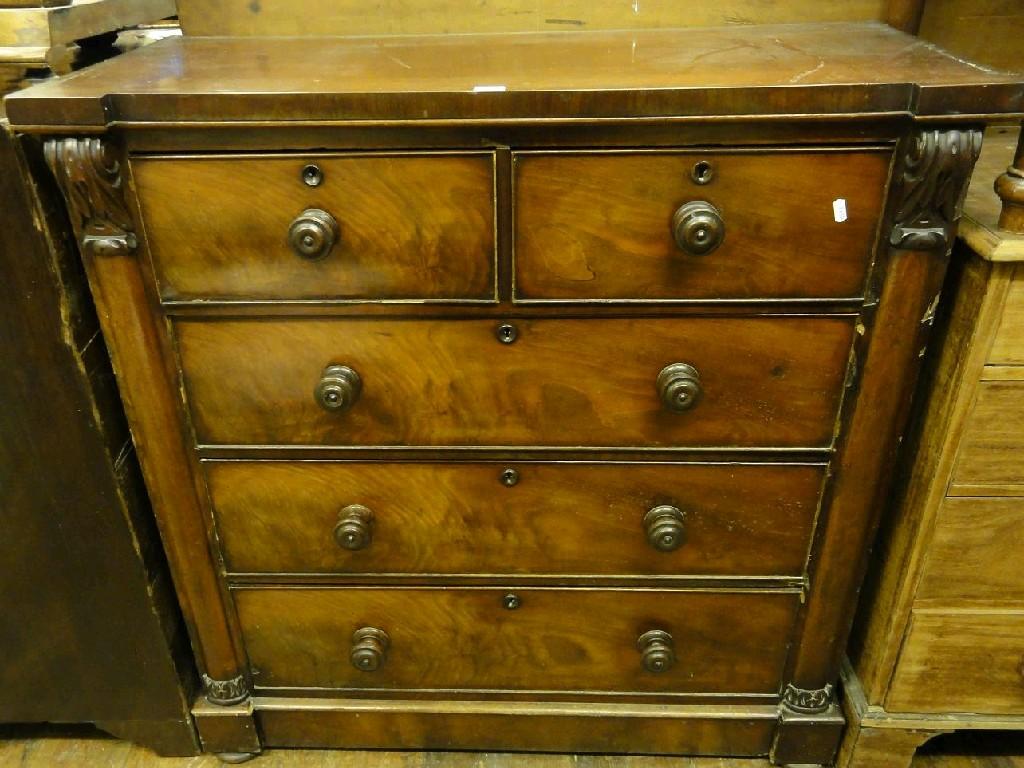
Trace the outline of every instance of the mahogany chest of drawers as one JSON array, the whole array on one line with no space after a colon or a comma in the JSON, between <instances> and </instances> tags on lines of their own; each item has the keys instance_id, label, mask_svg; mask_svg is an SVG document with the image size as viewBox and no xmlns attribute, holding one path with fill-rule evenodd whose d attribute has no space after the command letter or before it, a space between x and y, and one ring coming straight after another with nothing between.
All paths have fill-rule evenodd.
<instances>
[{"instance_id":1,"label":"mahogany chest of drawers","mask_svg":"<svg viewBox=\"0 0 1024 768\"><path fill-rule=\"evenodd\" d=\"M370 39L172 39L8 101L17 128L40 135L46 160L68 201L207 690L194 711L206 748L236 760L272 745L771 755L777 763L830 762L843 724L833 693L865 558L903 423L962 198L988 117L1022 110L1024 91L1015 79L982 71L879 24L705 30Z\"/></svg>"}]
</instances>

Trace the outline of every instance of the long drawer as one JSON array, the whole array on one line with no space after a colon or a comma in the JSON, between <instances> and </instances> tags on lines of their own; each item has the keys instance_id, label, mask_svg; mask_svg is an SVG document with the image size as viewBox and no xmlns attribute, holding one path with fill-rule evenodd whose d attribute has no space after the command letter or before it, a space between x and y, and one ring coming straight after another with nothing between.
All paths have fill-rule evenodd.
<instances>
[{"instance_id":1,"label":"long drawer","mask_svg":"<svg viewBox=\"0 0 1024 768\"><path fill-rule=\"evenodd\" d=\"M515 154L515 296L522 300L565 300L784 299L861 297L874 246L890 161L889 150L762 151L656 151L522 152Z\"/></svg>"},{"instance_id":2,"label":"long drawer","mask_svg":"<svg viewBox=\"0 0 1024 768\"><path fill-rule=\"evenodd\" d=\"M250 588L234 590L244 641L260 687L306 687L356 689L455 689L744 693L777 694L798 602L796 593L725 593L637 590L454 588Z\"/></svg>"},{"instance_id":3,"label":"long drawer","mask_svg":"<svg viewBox=\"0 0 1024 768\"><path fill-rule=\"evenodd\" d=\"M800 575L803 571L825 465L626 463L453 463L214 461L204 463L228 571L258 573L289 572L356 574L678 575L683 574L748 575Z\"/></svg>"},{"instance_id":4,"label":"long drawer","mask_svg":"<svg viewBox=\"0 0 1024 768\"><path fill-rule=\"evenodd\" d=\"M221 155L132 159L132 170L161 297L166 300L495 300L495 220L493 152L325 155Z\"/></svg>"},{"instance_id":5,"label":"long drawer","mask_svg":"<svg viewBox=\"0 0 1024 768\"><path fill-rule=\"evenodd\" d=\"M904 643L886 704L887 710L894 712L963 712L985 714L1024 714L1024 611L965 611L944 613L915 611L907 638Z\"/></svg>"},{"instance_id":6,"label":"long drawer","mask_svg":"<svg viewBox=\"0 0 1024 768\"><path fill-rule=\"evenodd\" d=\"M523 319L511 322L511 332L492 320L432 320L329 319L176 321L175 330L195 432L201 444L268 444L366 446L623 446L830 447L854 329L851 316L820 317Z\"/></svg>"}]
</instances>

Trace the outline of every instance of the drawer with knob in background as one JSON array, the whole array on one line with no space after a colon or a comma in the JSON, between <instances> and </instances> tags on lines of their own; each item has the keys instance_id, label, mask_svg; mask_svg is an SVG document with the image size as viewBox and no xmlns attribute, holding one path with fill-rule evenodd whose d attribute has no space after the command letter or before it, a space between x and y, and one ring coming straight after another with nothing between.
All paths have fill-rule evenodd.
<instances>
[{"instance_id":1,"label":"drawer with knob in background","mask_svg":"<svg viewBox=\"0 0 1024 768\"><path fill-rule=\"evenodd\" d=\"M481 319L341 319L175 320L174 329L192 421L200 445L384 446L717 447L782 447L824 449L832 445L854 332L853 314L812 317L520 319L505 322Z\"/></svg>"},{"instance_id":2,"label":"drawer with knob in background","mask_svg":"<svg viewBox=\"0 0 1024 768\"><path fill-rule=\"evenodd\" d=\"M626 301L855 299L863 295L867 272L872 259L890 166L891 149L816 150L519 152L514 155L515 255L515 299L521 301L622 300Z\"/></svg>"},{"instance_id":3,"label":"drawer with knob in background","mask_svg":"<svg viewBox=\"0 0 1024 768\"><path fill-rule=\"evenodd\" d=\"M494 301L496 296L494 155L490 152L288 155L284 154L134 157L130 166L160 296L164 301L345 301Z\"/></svg>"},{"instance_id":4,"label":"drawer with knob in background","mask_svg":"<svg viewBox=\"0 0 1024 768\"><path fill-rule=\"evenodd\" d=\"M223 554L228 573L302 573L356 575L508 575L531 576L644 575L799 576L803 573L824 474L825 464L501 462L437 462L203 461Z\"/></svg>"},{"instance_id":5,"label":"drawer with knob in background","mask_svg":"<svg viewBox=\"0 0 1024 768\"><path fill-rule=\"evenodd\" d=\"M777 694L799 601L798 589L760 592L683 590L480 587L316 587L237 587L232 590L247 652L255 671L254 682L260 688L485 690Z\"/></svg>"}]
</instances>

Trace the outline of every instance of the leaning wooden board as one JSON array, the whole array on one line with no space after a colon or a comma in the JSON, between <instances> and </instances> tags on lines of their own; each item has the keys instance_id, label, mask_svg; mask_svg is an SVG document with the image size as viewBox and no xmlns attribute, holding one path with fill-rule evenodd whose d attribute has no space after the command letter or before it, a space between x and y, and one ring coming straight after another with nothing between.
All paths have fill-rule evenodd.
<instances>
[{"instance_id":1,"label":"leaning wooden board","mask_svg":"<svg viewBox=\"0 0 1024 768\"><path fill-rule=\"evenodd\" d=\"M963 198L987 119L1024 110L1024 88L1017 78L985 72L877 23L438 37L168 40L105 67L11 98L7 109L21 130L43 137L46 157L68 199L207 688L195 711L206 749L239 758L272 744L770 755L778 763L829 763L844 723L833 696L854 600L904 424Z\"/></svg>"}]
</instances>

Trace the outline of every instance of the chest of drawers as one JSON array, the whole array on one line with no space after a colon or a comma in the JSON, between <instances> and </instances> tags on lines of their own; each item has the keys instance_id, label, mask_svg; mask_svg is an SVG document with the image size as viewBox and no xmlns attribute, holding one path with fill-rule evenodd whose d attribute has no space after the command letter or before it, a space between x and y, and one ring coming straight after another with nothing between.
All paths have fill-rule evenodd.
<instances>
[{"instance_id":1,"label":"chest of drawers","mask_svg":"<svg viewBox=\"0 0 1024 768\"><path fill-rule=\"evenodd\" d=\"M843 722L832 693L863 566L903 424L965 186L989 115L1020 112L1024 92L1014 79L981 71L879 24L744 29L338 40L169 40L83 74L12 97L7 110L21 131L42 134L45 157L68 201L206 687L194 710L206 748L236 760L269 745L771 755L777 763L829 762Z\"/></svg>"}]
</instances>

